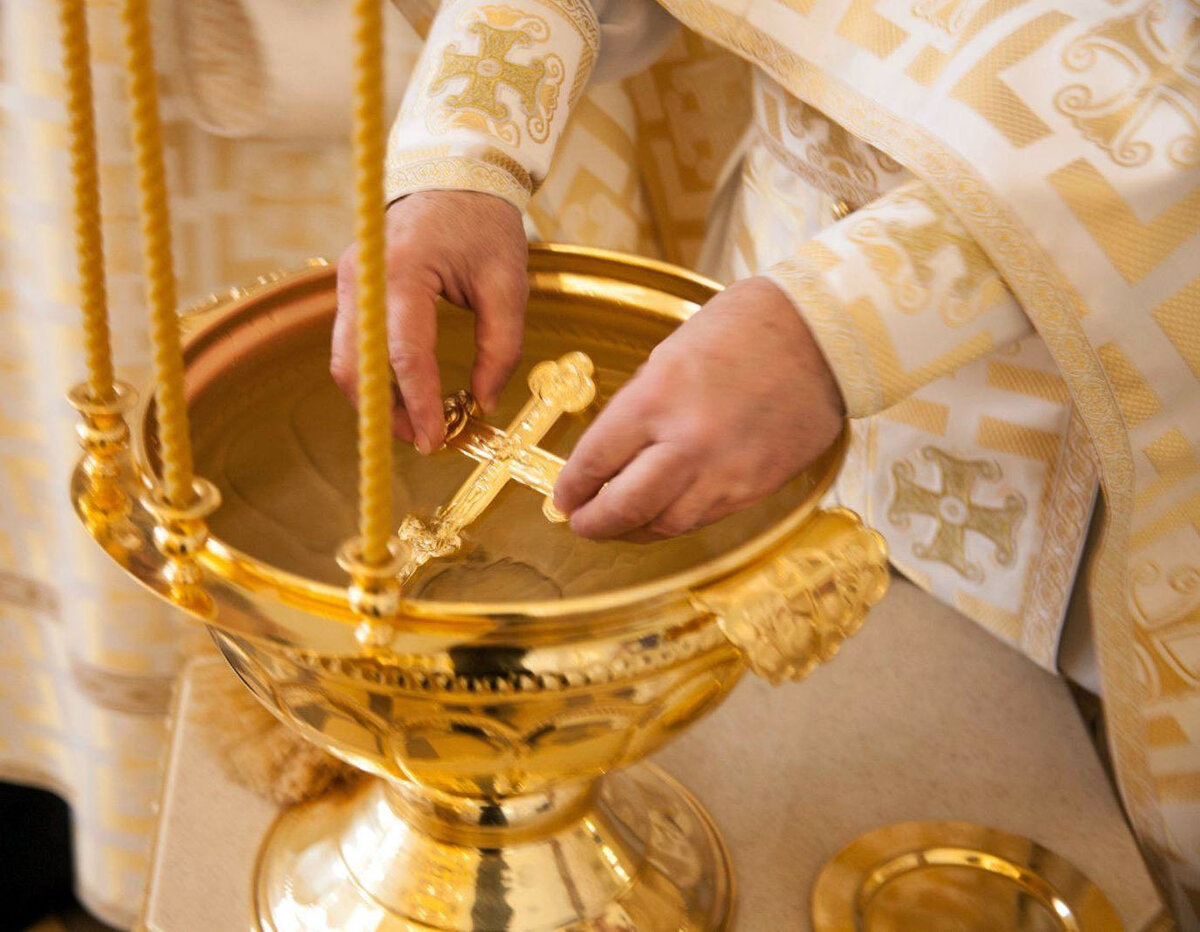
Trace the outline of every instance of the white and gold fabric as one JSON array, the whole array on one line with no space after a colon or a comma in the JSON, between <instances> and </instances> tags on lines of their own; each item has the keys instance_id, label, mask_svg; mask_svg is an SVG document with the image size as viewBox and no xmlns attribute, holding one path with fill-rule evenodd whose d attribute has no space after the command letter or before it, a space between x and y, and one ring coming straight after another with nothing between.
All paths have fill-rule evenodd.
<instances>
[{"instance_id":1,"label":"white and gold fabric","mask_svg":"<svg viewBox=\"0 0 1200 932\"><path fill-rule=\"evenodd\" d=\"M888 536L898 567L1049 669L1056 666L1063 625L1084 550L1098 481L1105 497L1103 534L1090 562L1090 605L1112 751L1125 804L1154 865L1171 888L1177 914L1190 923L1200 884L1200 501L1200 8L1194 0L1011 0L661 0L688 29L753 65L753 77L714 82L716 105L684 107L692 81L721 56L689 33L653 69L628 81L638 113L641 166L660 246L670 258L696 258L721 277L768 273L794 297L829 358L856 424L856 452L838 493ZM438 75L470 37L458 31L467 0L459 0L436 20L423 67ZM392 138L411 139L424 107L471 109L461 76L421 103L411 98ZM518 185L546 171L549 140L506 148ZM573 67L565 32L536 51ZM752 127L731 144L727 128L752 111ZM402 170L413 156L401 145L393 148L393 170ZM732 155L722 166L693 169L713 152ZM708 244L696 232L697 207L708 212ZM505 7L535 13L538 0L520 0Z\"/></svg>"},{"instance_id":2,"label":"white and gold fabric","mask_svg":"<svg viewBox=\"0 0 1200 932\"><path fill-rule=\"evenodd\" d=\"M385 184L388 201L422 190L453 189L495 194L523 211L548 174L551 158L596 66L603 30L638 64L652 62L671 35L675 24L657 6L627 4L616 9L634 13L602 29L596 10L583 0L536 0L521 7L454 0L441 8L426 39L426 50L411 82L389 142ZM619 137L633 127L609 117ZM584 118L593 110L591 123L602 122L594 104L583 109ZM600 72L614 70L599 62Z\"/></svg>"}]
</instances>

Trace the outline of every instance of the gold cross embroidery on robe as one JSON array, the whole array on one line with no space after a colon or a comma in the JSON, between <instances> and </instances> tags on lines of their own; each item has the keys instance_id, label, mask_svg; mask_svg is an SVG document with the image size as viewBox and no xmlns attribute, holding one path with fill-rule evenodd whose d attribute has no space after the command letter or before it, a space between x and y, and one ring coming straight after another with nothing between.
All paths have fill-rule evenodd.
<instances>
[{"instance_id":1,"label":"gold cross embroidery on robe","mask_svg":"<svg viewBox=\"0 0 1200 932\"><path fill-rule=\"evenodd\" d=\"M463 54L456 43L449 46L443 53L440 70L429 88L434 93L454 79L465 78L467 82L463 90L447 99L448 106L480 110L498 122L508 118L511 109L498 98L499 89L504 85L516 92L526 115L532 117L539 112L538 90L548 71L545 58L533 58L529 64L518 64L508 59L509 54L515 46L528 47L534 39L528 31L521 29L505 29L483 22L473 22L468 29L481 40L477 55Z\"/></svg>"},{"instance_id":2,"label":"gold cross embroidery on robe","mask_svg":"<svg viewBox=\"0 0 1200 932\"><path fill-rule=\"evenodd\" d=\"M1001 507L981 505L972 498L978 480L996 481L1002 476L999 466L992 461L958 459L931 445L922 449L922 456L938 465L941 481L940 489L930 489L914 482L915 471L911 463L903 460L894 464L892 470L896 483L896 492L889 509L889 520L899 528L908 528L912 514L932 517L937 523L936 533L928 543L914 543L913 552L918 558L944 563L972 582L983 582L984 570L966 556L967 535L972 531L993 543L995 560L1002 566L1012 566L1016 556L1015 532L1026 509L1025 501L1018 493L1007 494Z\"/></svg>"},{"instance_id":3,"label":"gold cross embroidery on robe","mask_svg":"<svg viewBox=\"0 0 1200 932\"><path fill-rule=\"evenodd\" d=\"M1096 86L1079 83L1064 88L1054 97L1057 106L1087 138L1108 152L1117 164L1131 167L1145 164L1154 154L1154 146L1138 133L1154 115L1164 112L1183 122L1186 131L1169 142L1166 151L1168 159L1182 169L1200 167L1200 18L1192 14L1169 40L1162 31L1173 26L1166 4L1152 1L1133 13L1105 21L1071 43L1063 55L1069 69L1082 74L1091 73ZM1112 66L1129 80L1115 89L1102 72L1112 72Z\"/></svg>"},{"instance_id":4,"label":"gold cross embroidery on robe","mask_svg":"<svg viewBox=\"0 0 1200 932\"><path fill-rule=\"evenodd\" d=\"M443 403L447 424L447 445L480 463L446 505L442 506L428 523L412 515L404 519L397 535L411 548L408 562L398 575L401 584L411 578L419 568L432 559L452 554L462 547L461 531L477 519L511 480L533 489L544 495L543 512L550 521L559 522L567 520L552 504L553 489L564 460L536 446L563 413L579 413L594 401L596 390L593 363L587 355L574 351L555 361L543 361L531 369L527 382L533 394L505 431L477 419L475 402L468 392L458 392Z\"/></svg>"},{"instance_id":5,"label":"gold cross embroidery on robe","mask_svg":"<svg viewBox=\"0 0 1200 932\"><path fill-rule=\"evenodd\" d=\"M452 42L442 51L439 68L428 83L429 98L439 97L426 114L427 127L436 135L460 128L489 135L512 147L522 146L522 131L514 110L522 110L524 127L532 141L542 143L548 139L567 70L562 58L552 52L537 57L523 56L517 51L548 45L554 29L544 18L504 5L489 5L469 10L460 27L478 38L478 50L472 55Z\"/></svg>"}]
</instances>

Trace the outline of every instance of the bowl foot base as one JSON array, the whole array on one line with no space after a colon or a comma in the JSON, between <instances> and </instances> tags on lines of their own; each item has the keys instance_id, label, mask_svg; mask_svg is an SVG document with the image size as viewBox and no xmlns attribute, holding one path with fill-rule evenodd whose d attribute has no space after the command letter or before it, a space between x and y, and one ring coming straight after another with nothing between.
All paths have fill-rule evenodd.
<instances>
[{"instance_id":1,"label":"bowl foot base","mask_svg":"<svg viewBox=\"0 0 1200 932\"><path fill-rule=\"evenodd\" d=\"M719 932L733 928L733 878L727 851L709 816L689 793L659 769L645 764L609 776L575 794L576 801L564 818L537 827L493 825L473 829L439 819L435 806L423 813L397 805L396 790L378 779L291 809L282 814L263 843L255 876L256 916L261 932L311 932L353 929L357 932Z\"/></svg>"}]
</instances>

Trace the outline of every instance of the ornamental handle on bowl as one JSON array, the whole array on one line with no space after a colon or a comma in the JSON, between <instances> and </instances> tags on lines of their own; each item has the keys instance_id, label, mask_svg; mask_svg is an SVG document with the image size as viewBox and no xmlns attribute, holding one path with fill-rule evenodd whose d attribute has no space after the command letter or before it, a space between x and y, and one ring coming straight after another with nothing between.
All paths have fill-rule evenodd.
<instances>
[{"instance_id":1,"label":"ornamental handle on bowl","mask_svg":"<svg viewBox=\"0 0 1200 932\"><path fill-rule=\"evenodd\" d=\"M695 607L712 614L728 640L742 652L753 671L776 685L785 680L799 680L835 655L844 640L860 628L870 608L884 595L889 581L886 544L879 533L865 526L857 514L844 508L817 511L803 526L781 554L693 593Z\"/></svg>"}]
</instances>

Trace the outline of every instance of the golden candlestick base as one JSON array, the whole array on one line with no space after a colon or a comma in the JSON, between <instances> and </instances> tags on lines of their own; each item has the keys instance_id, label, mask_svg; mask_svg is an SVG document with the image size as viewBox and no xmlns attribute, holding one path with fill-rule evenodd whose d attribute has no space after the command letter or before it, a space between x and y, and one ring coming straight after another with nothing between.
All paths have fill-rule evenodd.
<instances>
[{"instance_id":1,"label":"golden candlestick base","mask_svg":"<svg viewBox=\"0 0 1200 932\"><path fill-rule=\"evenodd\" d=\"M843 456L844 441L765 503L685 538L647 546L581 540L542 509L558 467L598 408L628 378L662 339L715 292L715 285L664 264L582 249L536 246L531 249L524 368L502 398L496 428L479 420L464 397L449 400L450 447L427 458L397 441L394 495L404 519L393 553L402 589L362 571L350 587L336 557L355 527L355 415L328 376L328 344L335 302L334 271L320 267L219 298L189 317L184 352L197 473L213 481L222 503L184 556L198 567L183 599L178 571L155 545L156 521L139 494L158 469L152 402L143 407L132 432L135 450L111 470L131 505L120 547L87 522L112 558L149 588L209 624L224 655L257 697L287 725L380 780L286 813L262 849L257 878L258 922L263 930L348 929L459 932L672 932L729 928L733 881L719 837L698 804L656 770L636 765L721 702L748 666L772 680L800 677L833 654L887 587L884 542L848 511L816 508ZM444 385L466 385L474 353L472 314L445 304L439 308L439 359ZM454 545L410 568L414 545L439 529L453 531ZM89 480L81 469L72 490L86 524ZM357 567L352 546L342 562Z\"/></svg>"}]
</instances>

